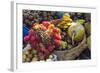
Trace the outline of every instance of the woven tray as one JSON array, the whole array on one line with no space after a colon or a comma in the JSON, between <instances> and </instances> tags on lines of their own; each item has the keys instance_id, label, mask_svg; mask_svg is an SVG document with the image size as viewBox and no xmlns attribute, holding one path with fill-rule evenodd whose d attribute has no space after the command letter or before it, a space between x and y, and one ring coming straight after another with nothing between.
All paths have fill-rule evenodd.
<instances>
[{"instance_id":1,"label":"woven tray","mask_svg":"<svg viewBox=\"0 0 100 73\"><path fill-rule=\"evenodd\" d=\"M79 45L75 47L68 50L60 51L54 51L54 55L55 53L58 57L58 60L73 60L77 57L86 49L87 49L86 38L86 36L84 36L84 38Z\"/></svg>"}]
</instances>

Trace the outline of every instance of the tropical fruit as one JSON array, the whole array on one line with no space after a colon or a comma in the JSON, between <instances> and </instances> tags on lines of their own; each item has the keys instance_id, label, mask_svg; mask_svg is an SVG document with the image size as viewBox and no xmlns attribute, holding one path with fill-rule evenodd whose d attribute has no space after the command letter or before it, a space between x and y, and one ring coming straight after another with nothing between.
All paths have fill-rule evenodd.
<instances>
[{"instance_id":1,"label":"tropical fruit","mask_svg":"<svg viewBox=\"0 0 100 73\"><path fill-rule=\"evenodd\" d=\"M85 30L83 26L83 25L76 23L72 22L74 23L71 23L71 25L68 29L68 34L71 39L75 42L78 42L82 40L84 36L85 32Z\"/></svg>"}]
</instances>

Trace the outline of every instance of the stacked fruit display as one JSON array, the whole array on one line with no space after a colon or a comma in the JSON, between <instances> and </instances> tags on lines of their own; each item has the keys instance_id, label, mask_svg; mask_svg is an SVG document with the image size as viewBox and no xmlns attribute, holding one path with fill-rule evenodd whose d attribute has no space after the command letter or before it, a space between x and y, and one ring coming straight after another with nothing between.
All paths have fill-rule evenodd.
<instances>
[{"instance_id":1,"label":"stacked fruit display","mask_svg":"<svg viewBox=\"0 0 100 73\"><path fill-rule=\"evenodd\" d=\"M67 43L67 47L69 47L67 49L74 47L75 47L75 43L76 45L77 46L80 41L82 41L83 38L85 34L85 30L83 25L82 25L84 21L85 20L78 20L75 22L74 23L68 14L64 14L61 22L57 25L62 31L62 37L63 41Z\"/></svg>"},{"instance_id":2,"label":"stacked fruit display","mask_svg":"<svg viewBox=\"0 0 100 73\"><path fill-rule=\"evenodd\" d=\"M54 25L47 21L43 21L45 22L42 22L42 24L34 24L30 31L29 30L29 35L25 37L24 38L24 42L29 43L30 44L32 49L34 50L32 50L33 52L35 51L38 53L34 54L38 56L37 60L45 60L49 57L56 47L60 47L59 46L61 43L61 37L60 33L61 35L61 30L58 28L54 26Z\"/></svg>"},{"instance_id":3,"label":"stacked fruit display","mask_svg":"<svg viewBox=\"0 0 100 73\"><path fill-rule=\"evenodd\" d=\"M28 11L28 12L23 12L27 14L29 12L29 14L31 13L35 14L34 13L37 15L33 15L32 14L33 18L31 16L31 14L29 20L31 17L32 19L31 24L32 24L27 35L23 37L24 41L23 41L26 45L27 43L26 47L24 47L23 56L23 62L41 61L54 61L58 60L59 55L61 55L61 53L56 54L55 51L59 51L63 53L65 53L61 51L68 51L73 49L76 53L77 53L78 47L77 50L74 50L74 48L80 45L80 44L82 45L78 48L80 49L84 47L84 46L85 45L80 43L84 40L84 36L86 36L87 41L83 42L89 46L84 48L89 48L90 50L91 42L90 44L91 40L91 36L90 29L91 31L90 23L91 25L90 20L90 16L87 12L86 14L82 13L74 13L56 12L36 11L38 12L32 11ZM25 20L29 19L27 17L25 19L25 16L28 16L24 14L24 23L26 24ZM32 23L34 20L35 16L38 16L36 17L37 19L35 19L39 21ZM29 45L31 46L26 49L24 49L28 46L27 45ZM57 17L57 13L58 15L60 14L60 16L58 16L58 19ZM49 16L50 16L52 17L48 18ZM74 59L77 57L72 58ZM47 17L47 19L45 19L46 17ZM39 17L41 19L38 19ZM82 53L82 51L79 52ZM70 55L71 54L67 55L70 56ZM72 50L71 52L73 52ZM66 57L65 55L64 57Z\"/></svg>"},{"instance_id":4,"label":"stacked fruit display","mask_svg":"<svg viewBox=\"0 0 100 73\"><path fill-rule=\"evenodd\" d=\"M62 18L64 12L60 12L50 11L40 11L36 10L38 11L28 10L23 10L23 24L27 24L29 28L32 24L37 23L41 23L43 21L50 21L55 19L59 19Z\"/></svg>"}]
</instances>

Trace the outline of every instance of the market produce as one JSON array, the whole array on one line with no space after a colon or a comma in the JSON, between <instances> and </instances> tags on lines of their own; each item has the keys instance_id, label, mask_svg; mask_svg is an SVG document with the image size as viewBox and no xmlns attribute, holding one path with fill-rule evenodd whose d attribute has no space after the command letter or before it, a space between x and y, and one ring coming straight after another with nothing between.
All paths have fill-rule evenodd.
<instances>
[{"instance_id":1,"label":"market produce","mask_svg":"<svg viewBox=\"0 0 100 73\"><path fill-rule=\"evenodd\" d=\"M32 55L30 51L28 50L24 50L23 53L23 57L22 55L23 59L23 62L30 62L32 57L31 55Z\"/></svg>"},{"instance_id":2,"label":"market produce","mask_svg":"<svg viewBox=\"0 0 100 73\"><path fill-rule=\"evenodd\" d=\"M91 49L91 39L90 35L87 39L87 44L89 49Z\"/></svg>"},{"instance_id":3,"label":"market produce","mask_svg":"<svg viewBox=\"0 0 100 73\"><path fill-rule=\"evenodd\" d=\"M59 50L67 49L67 42L65 41L61 41L61 46L60 44Z\"/></svg>"},{"instance_id":4,"label":"market produce","mask_svg":"<svg viewBox=\"0 0 100 73\"><path fill-rule=\"evenodd\" d=\"M79 24L84 24L85 22L85 20L81 19L79 19L75 22Z\"/></svg>"},{"instance_id":5,"label":"market produce","mask_svg":"<svg viewBox=\"0 0 100 73\"><path fill-rule=\"evenodd\" d=\"M63 14L63 12L55 12L51 11L53 12L49 11L45 12L46 11L39 11L27 10L23 10L23 24L26 24L28 27L29 28L35 23L42 23L42 21L49 21L62 18Z\"/></svg>"},{"instance_id":6,"label":"market produce","mask_svg":"<svg viewBox=\"0 0 100 73\"><path fill-rule=\"evenodd\" d=\"M24 38L24 41L30 44L32 48L35 48L37 50L38 54L39 60L43 60L47 59L54 49L61 44L61 37L60 33L61 33L59 28L56 27L52 24L46 21L44 22L42 23L44 24L35 24L32 28L29 33L29 35Z\"/></svg>"},{"instance_id":7,"label":"market produce","mask_svg":"<svg viewBox=\"0 0 100 73\"><path fill-rule=\"evenodd\" d=\"M91 34L91 24L88 22L84 24L85 29L88 36Z\"/></svg>"},{"instance_id":8,"label":"market produce","mask_svg":"<svg viewBox=\"0 0 100 73\"><path fill-rule=\"evenodd\" d=\"M68 12L52 11L47 11L29 10L23 10L23 47L22 52L23 50L22 57L22 61L25 62L45 61L58 61L69 60L84 59L80 54L85 54L86 56L86 58L90 59L91 57L91 50L90 50L87 52L82 52L88 49L91 49L91 14L89 13L72 12ZM90 55L87 55L88 54Z\"/></svg>"},{"instance_id":9,"label":"market produce","mask_svg":"<svg viewBox=\"0 0 100 73\"><path fill-rule=\"evenodd\" d=\"M79 56L86 48L87 50L86 37L85 35L84 38L81 43L77 46L74 47L67 50L59 51L55 51L55 54L58 55L58 58L60 61L65 60L75 60L75 58Z\"/></svg>"},{"instance_id":10,"label":"market produce","mask_svg":"<svg viewBox=\"0 0 100 73\"><path fill-rule=\"evenodd\" d=\"M22 56L23 58L23 62L27 62L36 61L40 60L38 58L37 51L36 50L31 48L32 49L25 49L23 52L23 56Z\"/></svg>"},{"instance_id":11,"label":"market produce","mask_svg":"<svg viewBox=\"0 0 100 73\"><path fill-rule=\"evenodd\" d=\"M74 22L72 23L71 24L71 25L68 29L68 34L70 38L71 38L73 42L78 42L82 40L84 36L85 32L85 31L84 27L80 24Z\"/></svg>"},{"instance_id":12,"label":"market produce","mask_svg":"<svg viewBox=\"0 0 100 73\"><path fill-rule=\"evenodd\" d=\"M72 20L68 14L66 14L68 13L64 14L62 20L58 25L58 27L65 29L69 27L71 24L69 24L73 21Z\"/></svg>"}]
</instances>

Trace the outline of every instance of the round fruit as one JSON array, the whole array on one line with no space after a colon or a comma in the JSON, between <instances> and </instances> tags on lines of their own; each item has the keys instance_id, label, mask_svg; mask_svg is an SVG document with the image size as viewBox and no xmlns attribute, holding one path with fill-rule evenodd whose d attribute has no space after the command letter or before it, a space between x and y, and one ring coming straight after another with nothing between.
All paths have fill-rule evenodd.
<instances>
[{"instance_id":1,"label":"round fruit","mask_svg":"<svg viewBox=\"0 0 100 73\"><path fill-rule=\"evenodd\" d=\"M61 45L60 45L59 49L66 49L67 47L67 42L65 41L61 41Z\"/></svg>"},{"instance_id":2,"label":"round fruit","mask_svg":"<svg viewBox=\"0 0 100 73\"><path fill-rule=\"evenodd\" d=\"M44 26L48 28L48 27L50 24L51 23L47 21L43 21L42 23Z\"/></svg>"},{"instance_id":3,"label":"round fruit","mask_svg":"<svg viewBox=\"0 0 100 73\"><path fill-rule=\"evenodd\" d=\"M36 57L32 58L32 61L38 61L38 59L39 58Z\"/></svg>"},{"instance_id":4,"label":"round fruit","mask_svg":"<svg viewBox=\"0 0 100 73\"><path fill-rule=\"evenodd\" d=\"M82 40L84 36L85 32L85 30L83 26L83 25L76 23L71 23L71 25L68 29L68 34L71 39L75 42L78 42Z\"/></svg>"}]
</instances>

